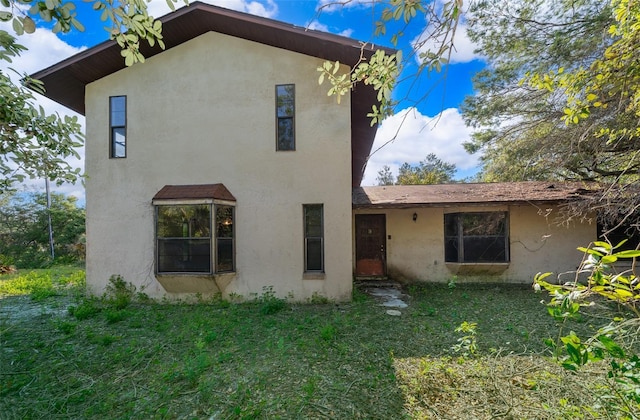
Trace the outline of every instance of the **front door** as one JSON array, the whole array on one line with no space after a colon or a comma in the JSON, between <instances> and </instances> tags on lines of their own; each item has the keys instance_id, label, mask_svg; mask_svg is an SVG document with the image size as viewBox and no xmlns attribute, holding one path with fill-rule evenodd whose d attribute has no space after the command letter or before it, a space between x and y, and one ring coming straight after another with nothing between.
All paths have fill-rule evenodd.
<instances>
[{"instance_id":1,"label":"front door","mask_svg":"<svg viewBox=\"0 0 640 420\"><path fill-rule=\"evenodd\" d=\"M384 214L369 214L367 215L355 215L356 243L356 276L377 277L382 277L386 275L386 220Z\"/></svg>"}]
</instances>

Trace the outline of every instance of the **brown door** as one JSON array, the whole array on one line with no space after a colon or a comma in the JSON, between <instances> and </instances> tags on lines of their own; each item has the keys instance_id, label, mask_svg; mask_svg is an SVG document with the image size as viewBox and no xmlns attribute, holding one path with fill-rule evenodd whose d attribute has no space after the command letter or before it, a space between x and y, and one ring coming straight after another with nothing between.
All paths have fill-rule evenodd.
<instances>
[{"instance_id":1,"label":"brown door","mask_svg":"<svg viewBox=\"0 0 640 420\"><path fill-rule=\"evenodd\" d=\"M384 214L373 214L369 215L355 215L356 242L356 276L369 276L373 277L380 276L385 276L386 272L386 223Z\"/></svg>"}]
</instances>

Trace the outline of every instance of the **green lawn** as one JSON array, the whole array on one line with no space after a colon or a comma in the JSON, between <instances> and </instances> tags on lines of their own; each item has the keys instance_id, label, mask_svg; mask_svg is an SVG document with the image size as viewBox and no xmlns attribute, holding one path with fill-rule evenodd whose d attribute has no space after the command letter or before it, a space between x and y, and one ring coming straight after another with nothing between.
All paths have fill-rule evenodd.
<instances>
[{"instance_id":1,"label":"green lawn","mask_svg":"<svg viewBox=\"0 0 640 420\"><path fill-rule=\"evenodd\" d=\"M234 304L219 301L196 304L164 304L80 299L64 276L53 282L56 292L34 300L28 296L0 296L0 419L96 418L228 419L275 418L395 419L402 418L576 418L577 413L590 418L586 407L597 404L589 389L601 384L602 374L596 370L569 375L547 359L543 339L559 332L540 301L544 296L525 288L503 286L450 288L431 285L409 288L409 306L399 317L387 315L374 299L356 290L351 304L290 304L266 295L252 303ZM461 335L453 330L464 321L477 322L477 356L451 350ZM588 332L607 321L599 316L604 307L571 326L573 330Z\"/></svg>"}]
</instances>

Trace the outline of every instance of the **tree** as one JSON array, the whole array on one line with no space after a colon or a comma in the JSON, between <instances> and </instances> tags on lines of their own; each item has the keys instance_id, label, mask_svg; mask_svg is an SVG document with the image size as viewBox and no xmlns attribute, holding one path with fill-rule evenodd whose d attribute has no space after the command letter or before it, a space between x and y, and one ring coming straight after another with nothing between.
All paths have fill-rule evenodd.
<instances>
[{"instance_id":1,"label":"tree","mask_svg":"<svg viewBox=\"0 0 640 420\"><path fill-rule=\"evenodd\" d=\"M469 152L483 151L483 179L487 181L507 181L553 179L592 179L594 153L604 158L600 144L582 127L568 127L560 121L564 113L563 99L560 93L537 88L523 81L527 74L545 73L562 68L568 69L586 66L602 53L611 40L601 36L613 19L608 4L599 0L587 0L583 2L509 0L501 2L483 1L475 2L468 15L469 36L479 47L480 51L490 64L473 79L477 94L466 99L462 107L465 122L476 129L473 141L465 145Z\"/></svg>"},{"instance_id":2,"label":"tree","mask_svg":"<svg viewBox=\"0 0 640 420\"><path fill-rule=\"evenodd\" d=\"M378 175L376 179L378 183L379 186L390 185L394 185L395 183L395 178L392 172L391 173L391 169L388 165L384 165L382 169L378 171Z\"/></svg>"},{"instance_id":3,"label":"tree","mask_svg":"<svg viewBox=\"0 0 640 420\"><path fill-rule=\"evenodd\" d=\"M413 166L406 162L400 166L396 181L389 167L385 165L378 173L378 185L412 185L439 184L452 182L456 171L456 165L445 162L440 159L434 154L430 152L426 158L417 165Z\"/></svg>"},{"instance_id":4,"label":"tree","mask_svg":"<svg viewBox=\"0 0 640 420\"><path fill-rule=\"evenodd\" d=\"M463 0L434 1L418 0L393 0L389 2L374 0L370 2L377 19L374 24L374 37L386 35L388 31L392 32L391 43L395 46L411 25L423 26L425 21L429 23L429 29L412 44L412 53L407 57L403 57L400 51L390 54L379 48L368 60L362 55L360 61L346 74L339 73L339 62L326 61L318 68L320 85L327 80L331 86L327 94L336 96L338 102L359 83L373 86L377 94L378 105L373 105L369 115L372 126L380 122L386 117L392 115L398 102L392 95L404 65L415 61L417 56L419 63L417 71L413 74L402 76L410 85L406 98L415 103L421 102L427 95L419 89L415 81L426 71L434 70L440 72L448 62L455 47L453 42L463 8ZM357 0L332 1L320 7L318 14L327 8L338 6L342 7ZM433 43L433 48L425 48L429 43ZM411 94L416 94L418 98L411 98Z\"/></svg>"},{"instance_id":5,"label":"tree","mask_svg":"<svg viewBox=\"0 0 640 420\"><path fill-rule=\"evenodd\" d=\"M639 22L638 3L628 0L567 2L509 0L504 2L480 1L471 9L469 23L470 35L491 64L474 79L478 94L466 100L463 107L464 119L477 130L472 141L465 146L469 152L483 151L483 181L554 179L595 181L607 186L604 193L573 205L564 217L569 218L595 211L611 227L637 219L640 202L639 198L640 144L638 140L638 70Z\"/></svg>"},{"instance_id":6,"label":"tree","mask_svg":"<svg viewBox=\"0 0 640 420\"><path fill-rule=\"evenodd\" d=\"M56 262L70 262L84 259L85 209L78 207L76 198L58 193L51 194L51 208L47 211L45 194L41 193L29 194L22 193L4 197L0 202L0 264L12 263L22 268L29 268L46 266L52 263L49 252L48 215L50 211L54 237Z\"/></svg>"},{"instance_id":7,"label":"tree","mask_svg":"<svg viewBox=\"0 0 640 420\"><path fill-rule=\"evenodd\" d=\"M23 75L18 75L23 81L22 85L14 82L6 72L0 71L0 92L2 100L0 106L0 193L10 190L15 183L23 181L27 177L45 177L58 182L76 182L80 176L80 171L71 167L65 160L72 156L79 157L75 149L82 145L83 137L77 118L53 114L47 115L42 107L37 106L32 90L42 93L43 85ZM113 0L98 1L93 2L93 9L101 14L101 19L110 23L106 28L110 37L120 45L124 61L128 66L145 60L139 50L141 41L153 45L157 42L162 48L161 22L148 15L146 3L151 0L126 0L117 2ZM1 4L8 10L0 11L0 21L12 21L15 32L19 35L35 32L36 24L32 16L36 16L46 24L51 22L53 32L68 32L72 30L85 30L76 18L75 3L58 0L0 0ZM0 59L9 62L26 49L17 43L16 38L4 31L0 31ZM177 0L166 0L172 9ZM30 9L23 8L30 5Z\"/></svg>"},{"instance_id":8,"label":"tree","mask_svg":"<svg viewBox=\"0 0 640 420\"><path fill-rule=\"evenodd\" d=\"M397 180L397 184L404 185L435 184L447 183L452 181L456 170L456 165L441 161L435 154L431 153L426 156L425 160L421 161L417 166L412 166L405 162L399 169Z\"/></svg>"}]
</instances>

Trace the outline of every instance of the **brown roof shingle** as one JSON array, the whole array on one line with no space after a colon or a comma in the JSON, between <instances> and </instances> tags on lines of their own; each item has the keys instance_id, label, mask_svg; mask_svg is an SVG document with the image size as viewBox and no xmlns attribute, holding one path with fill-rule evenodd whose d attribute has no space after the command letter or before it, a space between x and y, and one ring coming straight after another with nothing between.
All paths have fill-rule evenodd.
<instances>
[{"instance_id":1,"label":"brown roof shingle","mask_svg":"<svg viewBox=\"0 0 640 420\"><path fill-rule=\"evenodd\" d=\"M579 182L553 182L531 181L529 182L473 183L441 184L433 185L403 185L359 187L353 189L352 198L354 208L401 208L464 204L464 205L481 204L504 204L527 203L564 202L576 199L595 190L595 186Z\"/></svg>"},{"instance_id":2,"label":"brown roof shingle","mask_svg":"<svg viewBox=\"0 0 640 420\"><path fill-rule=\"evenodd\" d=\"M154 200L173 199L215 199L229 201L236 201L235 197L230 192L221 182L216 184L184 185L165 185L153 198Z\"/></svg>"}]
</instances>

